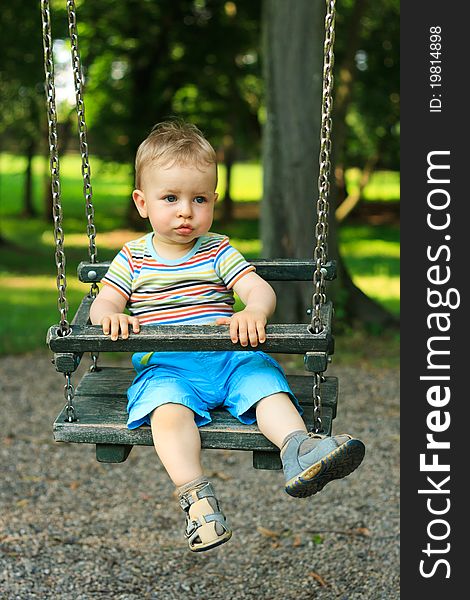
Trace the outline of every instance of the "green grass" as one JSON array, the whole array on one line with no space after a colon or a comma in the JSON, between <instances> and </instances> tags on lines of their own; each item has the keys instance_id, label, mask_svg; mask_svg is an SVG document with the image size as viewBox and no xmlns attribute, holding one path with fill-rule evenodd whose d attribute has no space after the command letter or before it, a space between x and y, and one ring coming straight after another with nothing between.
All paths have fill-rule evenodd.
<instances>
[{"instance_id":1,"label":"green grass","mask_svg":"<svg viewBox=\"0 0 470 600\"><path fill-rule=\"evenodd\" d=\"M50 324L58 322L57 298L51 227L40 218L20 219L23 176L25 161L18 157L2 154L0 158L0 232L10 243L1 249L0 284L2 291L0 306L3 317L0 321L0 354L17 353L44 347L45 333ZM343 256L356 284L395 314L399 314L399 231L397 227L344 225L340 230L340 244ZM122 244L114 230L124 229L125 215L131 190L128 167L93 160L93 185L96 221L98 225L99 260L110 260ZM66 156L61 162L62 197L67 258L67 296L70 308L68 315L72 316L88 287L79 283L75 275L78 262L87 258L87 239L85 233L84 202L81 196L80 162L77 156ZM258 221L254 219L243 219L224 227L215 222L214 229L230 236L234 245L249 258L262 256ZM261 193L261 168L254 164L236 164L233 177L233 195L237 202L258 199ZM34 161L34 173L35 207L42 214L41 199L46 162L39 158ZM377 195L386 200L395 194L399 175L383 173L383 191ZM357 355L354 349L360 332L355 331L345 336L346 349L352 339L351 356ZM387 347L392 351L397 345L391 340ZM380 188L379 174L373 184Z\"/></svg>"},{"instance_id":2,"label":"green grass","mask_svg":"<svg viewBox=\"0 0 470 600\"><path fill-rule=\"evenodd\" d=\"M400 176L399 172L387 171L378 171L373 173L368 183L363 192L363 197L365 201L376 201L389 202L398 201L400 197ZM346 184L349 192L353 192L358 188L361 175L361 171L356 168L346 170Z\"/></svg>"},{"instance_id":3,"label":"green grass","mask_svg":"<svg viewBox=\"0 0 470 600\"><path fill-rule=\"evenodd\" d=\"M96 212L100 217L100 227L105 230L115 226L114 219L122 219L125 214L126 206L125 198L129 198L132 190L131 169L128 165L104 162L94 157L92 164L92 177L94 201ZM0 215L16 215L18 211L18 204L22 194L26 159L3 152L0 156L0 192L1 198ZM61 192L64 206L67 206L68 219L82 219L83 205L80 201L82 186L80 180L80 158L75 155L67 155L60 160ZM233 166L232 183L232 196L239 202L259 200L262 194L262 169L259 163L238 163ZM399 199L400 185L400 177L398 172L380 171L373 174L363 193L364 199L374 201L395 201ZM45 177L49 176L48 160L37 156L33 162L34 182L34 203L38 212L43 213L42 194ZM346 173L347 187L352 191L357 188L360 175L359 169L349 169ZM225 168L220 164L218 194L223 197L225 190Z\"/></svg>"},{"instance_id":4,"label":"green grass","mask_svg":"<svg viewBox=\"0 0 470 600\"><path fill-rule=\"evenodd\" d=\"M383 305L392 313L398 315L400 310L400 259L399 230L397 226L362 226L342 226L339 233L341 253L356 285L367 293L371 297Z\"/></svg>"}]
</instances>

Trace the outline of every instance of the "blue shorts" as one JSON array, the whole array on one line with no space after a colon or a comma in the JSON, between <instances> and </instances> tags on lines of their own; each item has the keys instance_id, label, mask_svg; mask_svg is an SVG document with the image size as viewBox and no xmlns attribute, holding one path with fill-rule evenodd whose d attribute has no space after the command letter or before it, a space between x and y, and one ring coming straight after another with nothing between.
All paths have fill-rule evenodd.
<instances>
[{"instance_id":1,"label":"blue shorts","mask_svg":"<svg viewBox=\"0 0 470 600\"><path fill-rule=\"evenodd\" d=\"M204 425L211 422L210 411L218 407L223 407L243 423L250 424L256 422L255 404L264 397L280 392L286 392L301 415L303 411L291 390L282 369L274 359L260 351L239 351L229 352L213 351L209 352L164 352L146 353L140 352L133 355L132 360L137 375L129 389L127 410L129 415L127 426L130 430L145 424L150 424L150 415L154 409L161 405L171 403L185 405L195 413L195 421L198 426Z\"/></svg>"}]
</instances>

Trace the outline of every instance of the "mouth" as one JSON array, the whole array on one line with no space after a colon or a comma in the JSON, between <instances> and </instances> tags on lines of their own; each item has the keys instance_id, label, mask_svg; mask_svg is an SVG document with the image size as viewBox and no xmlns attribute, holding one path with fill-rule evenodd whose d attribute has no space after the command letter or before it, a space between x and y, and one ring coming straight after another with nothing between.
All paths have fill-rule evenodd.
<instances>
[{"instance_id":1,"label":"mouth","mask_svg":"<svg viewBox=\"0 0 470 600\"><path fill-rule=\"evenodd\" d=\"M176 231L181 234L185 235L189 234L193 232L193 228L191 225L187 224L183 224L176 228Z\"/></svg>"}]
</instances>

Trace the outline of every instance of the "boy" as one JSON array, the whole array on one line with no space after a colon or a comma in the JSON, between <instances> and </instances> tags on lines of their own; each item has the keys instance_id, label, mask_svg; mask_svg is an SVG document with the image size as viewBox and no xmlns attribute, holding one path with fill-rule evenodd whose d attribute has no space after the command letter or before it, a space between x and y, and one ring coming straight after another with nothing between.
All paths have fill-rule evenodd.
<instances>
[{"instance_id":1,"label":"boy","mask_svg":"<svg viewBox=\"0 0 470 600\"><path fill-rule=\"evenodd\" d=\"M113 339L129 337L129 327L137 334L141 324L212 323L217 325L229 324L231 341L255 348L266 340L265 326L275 307L275 292L230 244L226 236L210 233L217 194L217 165L214 149L195 126L178 122L165 122L157 125L139 147L136 158L136 187L132 195L140 216L149 220L153 232L126 244L111 264L100 291L91 308L91 320ZM156 452L178 490L181 506L187 515L186 535L191 551L202 551L222 544L232 536L211 485L203 474L200 458L201 447L198 426L211 422L210 410L220 405L245 424L256 422L261 432L281 450L287 493L299 497L313 495L330 481L347 475L359 466L364 454L364 443L345 434L325 438L307 433L299 404L290 389L281 367L266 353L256 350L233 352L177 352L135 353L132 360L137 375L128 391L128 428L150 422ZM246 306L241 312L233 313L234 291ZM123 313L127 306L131 315Z\"/></svg>"}]
</instances>

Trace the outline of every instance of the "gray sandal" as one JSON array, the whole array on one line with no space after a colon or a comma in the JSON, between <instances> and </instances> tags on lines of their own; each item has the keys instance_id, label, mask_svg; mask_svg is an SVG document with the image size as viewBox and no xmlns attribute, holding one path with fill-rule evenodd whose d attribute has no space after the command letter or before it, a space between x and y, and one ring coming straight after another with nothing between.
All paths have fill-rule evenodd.
<instances>
[{"instance_id":1,"label":"gray sandal","mask_svg":"<svg viewBox=\"0 0 470 600\"><path fill-rule=\"evenodd\" d=\"M222 544L229 540L232 534L224 514L220 511L219 504L211 484L207 482L181 495L179 500L181 508L185 511L187 520L186 525L185 535L188 540L189 549L194 552L204 551L213 548Z\"/></svg>"},{"instance_id":2,"label":"gray sandal","mask_svg":"<svg viewBox=\"0 0 470 600\"><path fill-rule=\"evenodd\" d=\"M333 480L345 477L357 468L363 460L365 449L363 442L346 434L330 437L314 434L301 434L295 435L286 443L286 447L282 449L281 456L286 482L285 491L290 495L296 497L307 497L321 491L326 484ZM315 442L312 449L303 455L299 455L300 444L309 437Z\"/></svg>"}]
</instances>

